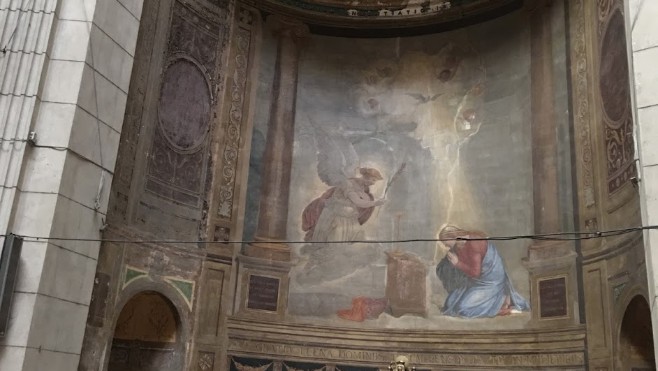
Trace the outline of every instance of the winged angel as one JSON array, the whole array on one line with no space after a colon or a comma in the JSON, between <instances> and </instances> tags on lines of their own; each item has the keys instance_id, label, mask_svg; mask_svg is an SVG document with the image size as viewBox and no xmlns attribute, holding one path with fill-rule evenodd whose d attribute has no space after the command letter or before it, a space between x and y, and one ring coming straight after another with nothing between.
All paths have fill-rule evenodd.
<instances>
[{"instance_id":1,"label":"winged angel","mask_svg":"<svg viewBox=\"0 0 658 371\"><path fill-rule=\"evenodd\" d=\"M360 226L368 221L373 212L375 207L382 205L386 202L385 198L376 199L370 191L370 187L384 178L377 169L368 167L359 167L359 161L358 156L352 144L345 138L339 135L329 133L316 127L315 132L318 161L317 169L320 179L330 187L324 194L314 200L302 211L302 229L306 232L305 240L311 242L322 242L363 240L363 230Z\"/></svg>"}]
</instances>

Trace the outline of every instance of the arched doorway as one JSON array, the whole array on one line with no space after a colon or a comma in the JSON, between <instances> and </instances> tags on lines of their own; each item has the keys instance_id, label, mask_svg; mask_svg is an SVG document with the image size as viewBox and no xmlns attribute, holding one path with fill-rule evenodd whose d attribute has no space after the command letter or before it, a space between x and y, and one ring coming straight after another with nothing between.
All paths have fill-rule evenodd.
<instances>
[{"instance_id":1,"label":"arched doorway","mask_svg":"<svg viewBox=\"0 0 658 371\"><path fill-rule=\"evenodd\" d=\"M638 295L631 300L627 307L623 317L619 337L619 358L622 370L655 370L655 362L650 307L644 297Z\"/></svg>"},{"instance_id":2,"label":"arched doorway","mask_svg":"<svg viewBox=\"0 0 658 371\"><path fill-rule=\"evenodd\" d=\"M108 371L182 371L183 351L180 330L179 332L180 319L174 305L162 294L152 291L145 291L139 293L130 299L123 308L117 321L113 338Z\"/></svg>"}]
</instances>

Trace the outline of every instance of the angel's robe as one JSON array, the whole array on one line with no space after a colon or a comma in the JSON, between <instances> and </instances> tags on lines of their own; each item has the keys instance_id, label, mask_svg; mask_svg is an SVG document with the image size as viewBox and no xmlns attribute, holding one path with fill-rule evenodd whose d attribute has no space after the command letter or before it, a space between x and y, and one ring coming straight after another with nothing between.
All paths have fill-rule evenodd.
<instances>
[{"instance_id":1,"label":"angel's robe","mask_svg":"<svg viewBox=\"0 0 658 371\"><path fill-rule=\"evenodd\" d=\"M319 197L313 200L302 212L302 230L306 233L304 239L305 241L314 242L326 242L324 241L318 241L315 231L321 216L326 207L338 189L337 187L331 187ZM374 211L374 207L362 208L352 204L352 207L355 209L357 222L362 225L368 220ZM365 187L364 191L373 201L374 197L370 192L369 187ZM325 216L325 218L334 217L336 216ZM314 239L314 234L317 238Z\"/></svg>"}]
</instances>

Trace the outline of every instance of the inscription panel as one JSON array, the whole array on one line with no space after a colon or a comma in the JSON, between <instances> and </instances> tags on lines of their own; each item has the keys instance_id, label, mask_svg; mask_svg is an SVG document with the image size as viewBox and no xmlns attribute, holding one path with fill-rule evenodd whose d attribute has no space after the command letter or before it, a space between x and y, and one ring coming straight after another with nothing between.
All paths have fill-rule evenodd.
<instances>
[{"instance_id":1,"label":"inscription panel","mask_svg":"<svg viewBox=\"0 0 658 371\"><path fill-rule=\"evenodd\" d=\"M556 277L558 278L545 279L538 282L539 289L540 317L543 318L566 317L568 313L567 300L567 290L566 277Z\"/></svg>"},{"instance_id":2,"label":"inscription panel","mask_svg":"<svg viewBox=\"0 0 658 371\"><path fill-rule=\"evenodd\" d=\"M423 353L405 352L411 364L423 367L441 366L448 367L489 367L493 366L523 369L542 367L583 367L584 361L584 353L575 351L549 353L547 352L529 353L487 354L440 353ZM395 350L390 352L374 350L341 349L291 344L270 343L251 340L235 339L229 339L229 352L235 354L259 354L265 356L270 355L277 358L286 357L293 359L310 359L327 361L366 363L373 365L388 365L396 354Z\"/></svg>"},{"instance_id":3,"label":"inscription panel","mask_svg":"<svg viewBox=\"0 0 658 371\"><path fill-rule=\"evenodd\" d=\"M254 275L249 275L247 308L250 309L263 310L276 312L278 305L279 283L279 279L271 277Z\"/></svg>"}]
</instances>

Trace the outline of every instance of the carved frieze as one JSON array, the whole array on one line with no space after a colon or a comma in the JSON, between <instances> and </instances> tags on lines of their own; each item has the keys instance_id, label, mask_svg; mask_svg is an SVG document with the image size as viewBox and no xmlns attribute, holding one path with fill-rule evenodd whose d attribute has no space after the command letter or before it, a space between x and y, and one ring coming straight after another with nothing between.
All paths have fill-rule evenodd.
<instances>
[{"instance_id":1,"label":"carved frieze","mask_svg":"<svg viewBox=\"0 0 658 371\"><path fill-rule=\"evenodd\" d=\"M192 9L179 2L175 2L166 58L167 62L163 72L157 114L157 123L148 160L146 190L160 197L176 203L194 208L201 208L205 188L208 163L209 159L208 140L211 127L211 111L215 100L213 93L217 86L217 60L223 26L215 20L204 18Z\"/></svg>"},{"instance_id":2,"label":"carved frieze","mask_svg":"<svg viewBox=\"0 0 658 371\"><path fill-rule=\"evenodd\" d=\"M599 88L602 105L602 117L605 143L607 176L607 189L609 194L614 193L636 175L634 159L633 119L632 118L625 23L622 11L623 2L607 0L598 2L600 62L599 69Z\"/></svg>"},{"instance_id":3,"label":"carved frieze","mask_svg":"<svg viewBox=\"0 0 658 371\"><path fill-rule=\"evenodd\" d=\"M250 25L251 17L244 16L244 12L251 13L247 10L239 9L240 19L249 23L241 22L235 34L236 52L233 62L235 67L232 76L232 80L230 88L230 109L225 126L225 140L221 158L222 166L219 178L220 185L219 200L217 213L221 218L230 220L232 215L236 170L239 151L240 138L244 115L244 103L245 99L251 39L251 30L246 26Z\"/></svg>"},{"instance_id":4,"label":"carved frieze","mask_svg":"<svg viewBox=\"0 0 658 371\"><path fill-rule=\"evenodd\" d=\"M206 352L199 352L198 361L198 370L200 371L204 371L213 370L214 366L214 361L215 355L214 353Z\"/></svg>"},{"instance_id":5,"label":"carved frieze","mask_svg":"<svg viewBox=\"0 0 658 371\"><path fill-rule=\"evenodd\" d=\"M572 52L575 62L574 76L575 116L574 120L580 147L580 164L582 181L584 205L589 208L595 206L595 199L594 182L592 160L593 156L590 120L589 86L588 77L589 69L587 57L587 48L584 1L582 0L576 0L571 3L572 9L574 9L575 29L572 45Z\"/></svg>"},{"instance_id":6,"label":"carved frieze","mask_svg":"<svg viewBox=\"0 0 658 371\"><path fill-rule=\"evenodd\" d=\"M478 368L495 367L511 367L519 369L524 369L542 367L584 367L584 352L548 352L532 353L480 354L470 353L466 350L460 353L448 352L407 352L410 362L417 365L445 367L474 367ZM387 365L394 355L391 351L349 349L342 347L333 348L318 346L294 345L253 340L235 339L229 339L229 353L260 354L280 358L319 360L329 362L362 363L366 362L372 366Z\"/></svg>"}]
</instances>

